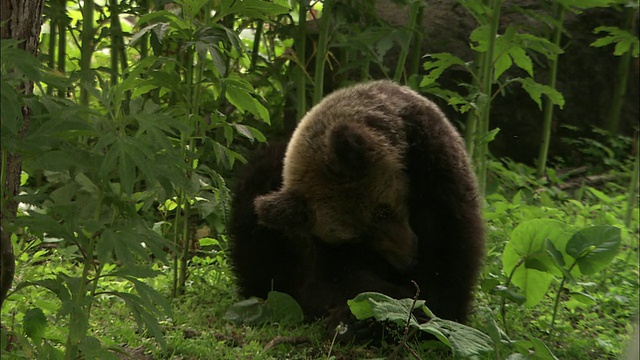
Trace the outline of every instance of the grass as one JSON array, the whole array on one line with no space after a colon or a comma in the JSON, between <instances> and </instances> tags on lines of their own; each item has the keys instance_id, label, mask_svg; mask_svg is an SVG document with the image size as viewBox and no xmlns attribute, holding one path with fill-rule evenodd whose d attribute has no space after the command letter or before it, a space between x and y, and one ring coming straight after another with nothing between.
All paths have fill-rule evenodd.
<instances>
[{"instance_id":1,"label":"grass","mask_svg":"<svg viewBox=\"0 0 640 360\"><path fill-rule=\"evenodd\" d=\"M513 229L527 219L545 218L558 219L579 229L591 225L613 225L622 228L622 243L617 255L605 270L590 276L583 276L559 289L560 279L555 279L542 302L530 310L507 301L506 316L508 335L504 333L497 354L487 354L485 359L503 359L537 338L559 359L616 359L621 356L633 330L633 323L638 315L638 209L634 214L634 220L630 228L625 228L622 220L625 213L622 188L608 184L596 190L584 186L575 191L536 190L538 186L523 180L511 171L509 184L522 183L487 199L486 217L488 232L487 256L481 280L476 293L476 310L469 325L489 334L504 329L500 313L501 298L481 286L486 279L498 279L503 282L501 255ZM251 326L230 322L224 319L227 308L239 300L230 269L223 251L202 250L191 261L185 294L172 301L172 315L159 320L168 346L163 350L145 329L139 329L133 316L123 302L112 296L97 296L91 313L90 333L121 358L125 358L124 351L137 359L363 359L384 358L396 349L397 344L384 344L379 347L334 344L328 339L320 322L313 322L300 325L267 324ZM47 324L43 337L57 355L48 358L60 358L68 330L66 317L61 314L60 302L53 293L40 287L28 286L14 293L9 297L2 311L2 345L4 359L22 359L45 355L43 348L25 327L24 318L29 309L40 308L46 316ZM29 247L25 238L15 244L18 257L16 283L50 277L57 273L79 274L81 266L73 261L72 249L63 247L45 249L40 246ZM409 344L422 359L445 359L451 356L443 344L432 342ZM159 267L162 276L147 280L148 284L168 297L171 292L172 269ZM549 328L555 295L561 290L561 303L553 331ZM104 287L126 292L132 285L127 282L109 280ZM591 297L590 301L571 297L571 293L584 293ZM400 352L401 358L410 358L409 352Z\"/></svg>"}]
</instances>

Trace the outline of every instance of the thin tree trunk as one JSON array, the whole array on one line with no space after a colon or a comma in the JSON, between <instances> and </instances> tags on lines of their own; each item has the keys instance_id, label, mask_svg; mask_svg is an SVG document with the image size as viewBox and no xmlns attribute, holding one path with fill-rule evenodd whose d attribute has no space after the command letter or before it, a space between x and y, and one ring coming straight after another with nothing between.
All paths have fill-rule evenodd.
<instances>
[{"instance_id":1,"label":"thin tree trunk","mask_svg":"<svg viewBox=\"0 0 640 360\"><path fill-rule=\"evenodd\" d=\"M13 221L17 212L17 203L14 198L18 193L20 181L22 159L19 154L8 152L2 149L0 156L2 160L2 206L0 210L0 217L1 221L0 232L0 308L3 303L12 284L15 270L15 261L11 239L13 228ZM19 47L35 55L37 54L39 38L42 24L44 0L1 0L0 5L0 38L5 39L14 39L19 41ZM19 135L23 138L28 129L30 121L30 110L26 106L22 108L23 120ZM19 91L26 95L33 94L34 82L28 81L21 85Z\"/></svg>"}]
</instances>

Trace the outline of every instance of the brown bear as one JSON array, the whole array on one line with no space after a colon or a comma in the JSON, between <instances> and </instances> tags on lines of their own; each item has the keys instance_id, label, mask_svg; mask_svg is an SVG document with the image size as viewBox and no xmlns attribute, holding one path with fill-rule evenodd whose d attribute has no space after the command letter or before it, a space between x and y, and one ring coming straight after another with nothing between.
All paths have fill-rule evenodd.
<instances>
[{"instance_id":1,"label":"brown bear","mask_svg":"<svg viewBox=\"0 0 640 360\"><path fill-rule=\"evenodd\" d=\"M436 105L412 90L389 81L376 81L357 85L334 92L319 103L300 121L287 146L276 145L269 148L252 161L238 178L229 230L231 241L231 255L241 295L264 297L271 289L289 293L297 300L308 317L330 317L329 324L350 323L345 301L364 291L377 291L396 298L413 297L415 290L412 280L418 284L421 298L437 316L464 323L469 314L473 291L483 256L484 242L480 200L474 176L460 136Z\"/></svg>"}]
</instances>

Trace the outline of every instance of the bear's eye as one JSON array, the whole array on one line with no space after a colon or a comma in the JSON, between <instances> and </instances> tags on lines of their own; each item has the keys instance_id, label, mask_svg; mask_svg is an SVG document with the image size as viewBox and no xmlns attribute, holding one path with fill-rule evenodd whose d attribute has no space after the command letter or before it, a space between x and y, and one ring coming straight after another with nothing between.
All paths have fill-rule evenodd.
<instances>
[{"instance_id":1,"label":"bear's eye","mask_svg":"<svg viewBox=\"0 0 640 360\"><path fill-rule=\"evenodd\" d=\"M392 215L392 211L390 206L385 204L377 207L377 208L374 212L373 216L373 220L376 222L383 221L389 219Z\"/></svg>"}]
</instances>

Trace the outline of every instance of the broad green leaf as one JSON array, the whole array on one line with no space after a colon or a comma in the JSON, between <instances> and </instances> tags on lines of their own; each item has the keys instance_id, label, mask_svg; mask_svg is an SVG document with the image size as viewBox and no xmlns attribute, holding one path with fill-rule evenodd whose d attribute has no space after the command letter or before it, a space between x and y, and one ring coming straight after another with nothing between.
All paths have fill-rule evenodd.
<instances>
[{"instance_id":1,"label":"broad green leaf","mask_svg":"<svg viewBox=\"0 0 640 360\"><path fill-rule=\"evenodd\" d=\"M452 349L455 358L472 358L489 352L493 350L493 343L490 337L486 334L478 330L462 324L452 321L438 318L434 318L429 321L418 326L419 329L426 332L434 335L442 341L442 336L446 339L445 343Z\"/></svg>"},{"instance_id":2,"label":"broad green leaf","mask_svg":"<svg viewBox=\"0 0 640 360\"><path fill-rule=\"evenodd\" d=\"M534 353L531 357L532 359L541 360L559 360L544 343L540 340L536 338L529 337L534 349Z\"/></svg>"},{"instance_id":3,"label":"broad green leaf","mask_svg":"<svg viewBox=\"0 0 640 360\"><path fill-rule=\"evenodd\" d=\"M264 300L253 297L236 303L230 306L227 310L224 316L224 320L246 324L254 324L265 323L267 318L266 310L264 306Z\"/></svg>"},{"instance_id":4,"label":"broad green leaf","mask_svg":"<svg viewBox=\"0 0 640 360\"><path fill-rule=\"evenodd\" d=\"M269 317L271 321L286 324L298 324L302 322L304 318L304 315L301 307L291 296L285 293L274 291L270 291L267 297L266 305L269 311Z\"/></svg>"},{"instance_id":5,"label":"broad green leaf","mask_svg":"<svg viewBox=\"0 0 640 360\"><path fill-rule=\"evenodd\" d=\"M604 268L612 261L616 254L621 240L621 232L619 228L611 226L592 226L576 232L567 244L566 249L567 253L577 260L578 266L582 275L591 275L596 273Z\"/></svg>"},{"instance_id":6,"label":"broad green leaf","mask_svg":"<svg viewBox=\"0 0 640 360\"><path fill-rule=\"evenodd\" d=\"M569 225L555 220L545 219L535 219L523 223L514 229L502 255L503 270L507 276L513 273L512 283L522 289L526 298L525 306L532 307L539 303L546 293L554 275L563 274L555 267L556 262L547 250L546 242L548 238L554 245L556 249L564 249L566 244L575 231ZM534 259L538 264L534 267L545 269L545 271L525 267L527 259Z\"/></svg>"},{"instance_id":7,"label":"broad green leaf","mask_svg":"<svg viewBox=\"0 0 640 360\"><path fill-rule=\"evenodd\" d=\"M37 308L32 308L26 311L23 320L23 328L26 335L33 340L33 343L40 344L45 334L46 329L48 324L46 317L41 309L36 307Z\"/></svg>"},{"instance_id":8,"label":"broad green leaf","mask_svg":"<svg viewBox=\"0 0 640 360\"><path fill-rule=\"evenodd\" d=\"M394 299L384 294L373 292L366 292L357 295L354 299L347 301L351 312L360 320L372 317L379 321L389 321L401 326L405 325L409 316L413 303L413 299ZM418 300L415 305L415 309L419 308L424 304L424 300ZM410 322L414 325L419 324L412 313Z\"/></svg>"},{"instance_id":9,"label":"broad green leaf","mask_svg":"<svg viewBox=\"0 0 640 360\"><path fill-rule=\"evenodd\" d=\"M270 291L266 301L255 297L241 301L230 306L224 316L225 320L247 324L260 324L269 322L273 322L291 324L297 324L303 321L304 316L301 307L290 295L275 291Z\"/></svg>"},{"instance_id":10,"label":"broad green leaf","mask_svg":"<svg viewBox=\"0 0 640 360\"><path fill-rule=\"evenodd\" d=\"M216 246L221 244L220 243L217 239L206 237L198 239L200 247L202 247L216 245Z\"/></svg>"}]
</instances>

